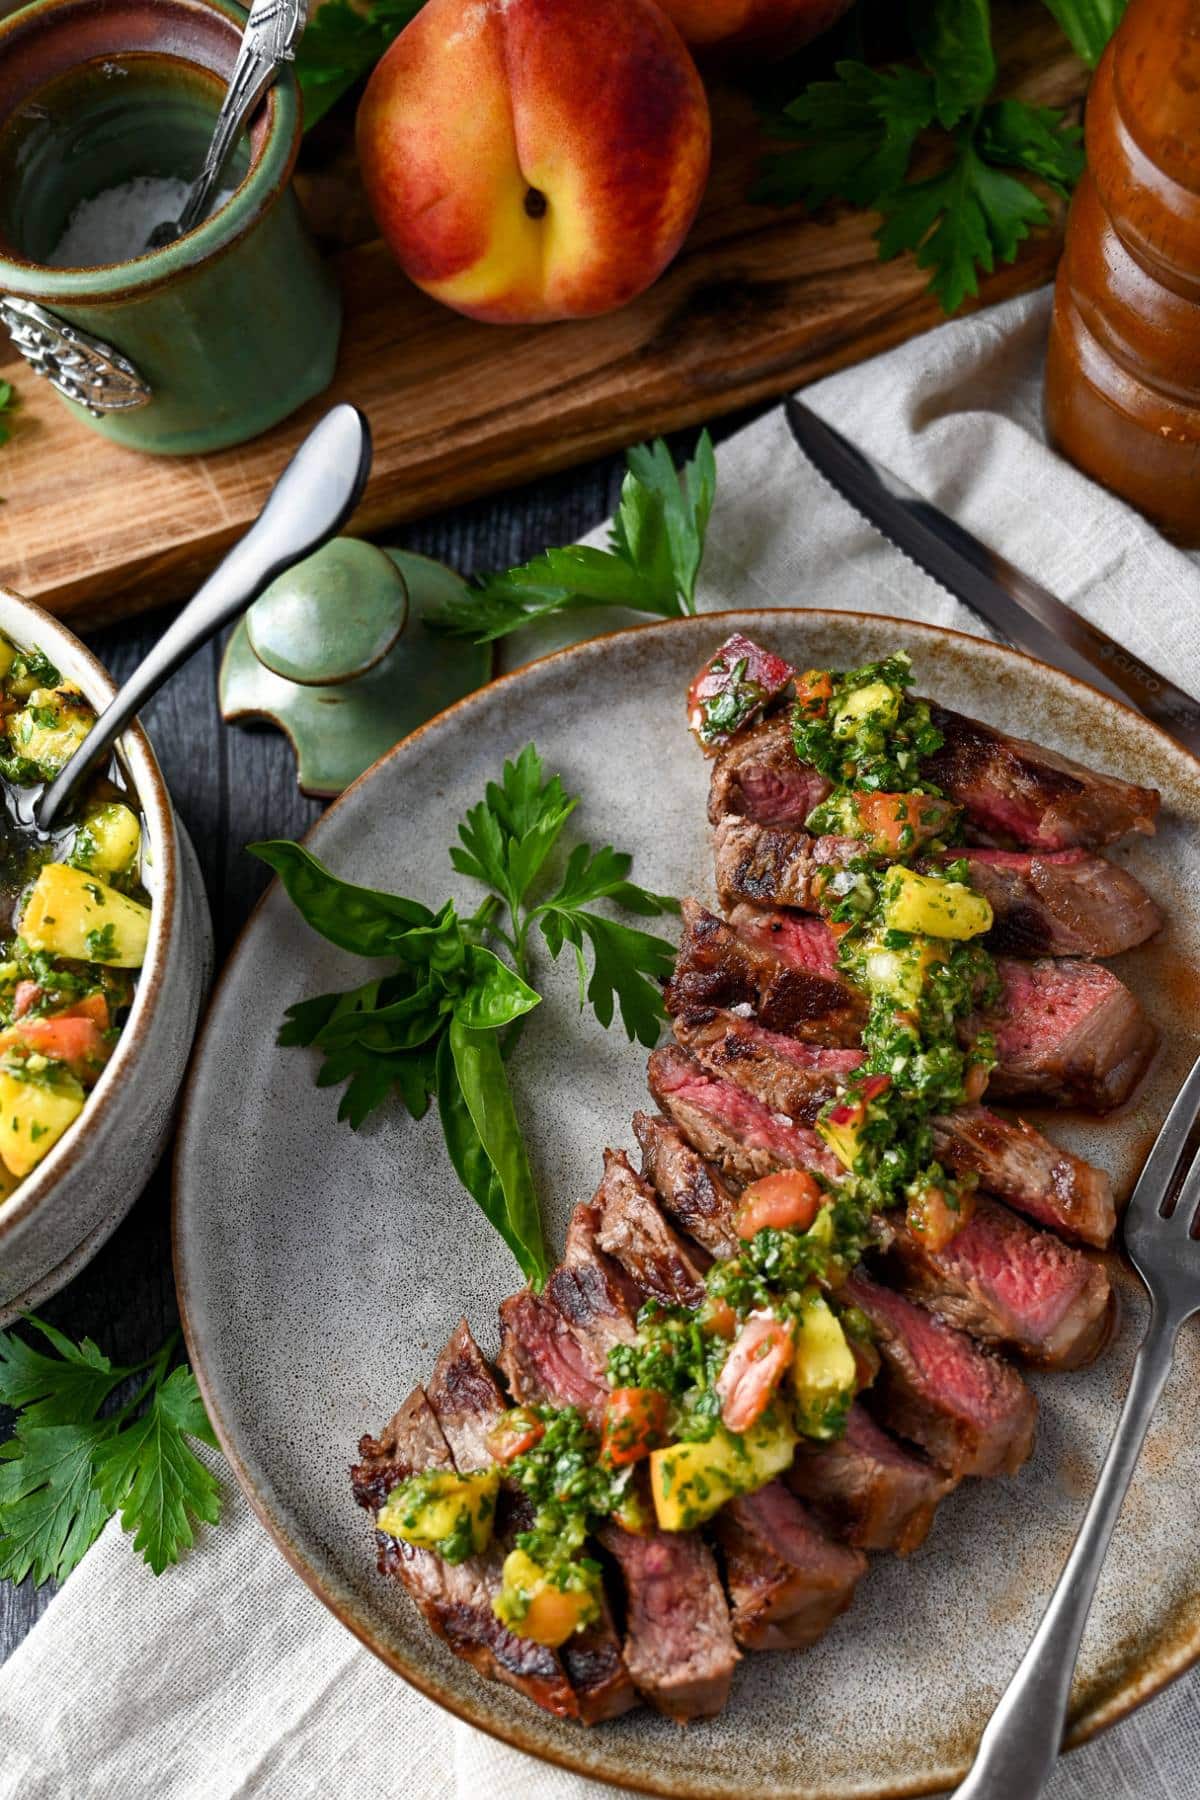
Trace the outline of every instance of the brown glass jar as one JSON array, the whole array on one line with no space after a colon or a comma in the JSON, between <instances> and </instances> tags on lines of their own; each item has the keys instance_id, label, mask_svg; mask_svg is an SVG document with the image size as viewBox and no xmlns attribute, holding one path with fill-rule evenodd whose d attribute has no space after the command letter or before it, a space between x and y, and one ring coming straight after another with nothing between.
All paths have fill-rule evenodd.
<instances>
[{"instance_id":1,"label":"brown glass jar","mask_svg":"<svg viewBox=\"0 0 1200 1800\"><path fill-rule=\"evenodd\" d=\"M1135 505L1168 535L1185 545L1200 546L1200 0L1133 0L1096 73L1086 107L1087 169L1072 203L1055 293L1045 384L1045 419L1052 443L1082 470Z\"/></svg>"}]
</instances>

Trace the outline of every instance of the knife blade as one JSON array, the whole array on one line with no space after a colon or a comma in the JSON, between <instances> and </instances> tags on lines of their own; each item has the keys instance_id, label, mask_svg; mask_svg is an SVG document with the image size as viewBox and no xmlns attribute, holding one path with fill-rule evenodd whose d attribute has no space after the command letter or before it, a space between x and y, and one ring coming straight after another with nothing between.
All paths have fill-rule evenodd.
<instances>
[{"instance_id":1,"label":"knife blade","mask_svg":"<svg viewBox=\"0 0 1200 1800\"><path fill-rule=\"evenodd\" d=\"M1133 706L1200 756L1200 703L1058 599L1034 579L1001 556L852 443L794 396L785 401L786 418L797 444L819 473L865 518L907 556L989 624L1005 641Z\"/></svg>"}]
</instances>

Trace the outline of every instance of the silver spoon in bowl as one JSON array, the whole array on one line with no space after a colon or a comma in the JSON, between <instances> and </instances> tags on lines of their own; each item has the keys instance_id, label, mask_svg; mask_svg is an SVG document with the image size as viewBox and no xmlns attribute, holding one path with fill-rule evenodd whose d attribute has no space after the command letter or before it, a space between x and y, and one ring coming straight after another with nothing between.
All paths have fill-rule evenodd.
<instances>
[{"instance_id":1,"label":"silver spoon in bowl","mask_svg":"<svg viewBox=\"0 0 1200 1800\"><path fill-rule=\"evenodd\" d=\"M11 789L8 797L17 828L48 838L71 793L107 753L136 714L193 652L245 609L282 571L311 554L336 534L351 515L366 484L371 462L371 439L367 418L353 406L342 402L329 411L305 439L274 486L259 516L168 628L100 716L86 738L52 782L44 788Z\"/></svg>"},{"instance_id":2,"label":"silver spoon in bowl","mask_svg":"<svg viewBox=\"0 0 1200 1800\"><path fill-rule=\"evenodd\" d=\"M234 71L218 116L205 162L176 221L163 221L154 227L147 242L147 250L163 248L190 232L207 216L228 160L248 121L276 79L283 64L294 59L295 47L306 25L306 0L254 0L244 31Z\"/></svg>"}]
</instances>

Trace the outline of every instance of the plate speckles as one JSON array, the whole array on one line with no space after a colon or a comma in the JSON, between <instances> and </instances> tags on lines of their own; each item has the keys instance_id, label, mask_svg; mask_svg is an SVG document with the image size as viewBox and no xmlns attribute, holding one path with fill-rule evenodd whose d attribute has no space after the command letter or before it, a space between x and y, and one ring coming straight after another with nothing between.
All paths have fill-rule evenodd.
<instances>
[{"instance_id":1,"label":"plate speckles","mask_svg":"<svg viewBox=\"0 0 1200 1800\"><path fill-rule=\"evenodd\" d=\"M403 1593L375 1575L369 1524L351 1503L345 1474L360 1432L377 1427L419 1379L464 1310L489 1351L495 1348L495 1304L519 1283L507 1253L454 1183L434 1121L414 1125L397 1109L356 1136L334 1123L337 1094L314 1090L305 1053L275 1048L276 1023L290 1001L354 979L356 965L310 933L273 888L234 952L215 1000L190 1085L177 1159L176 1261L191 1353L236 1475L298 1569L345 1623L417 1686L463 1717L533 1753L605 1780L666 1795L851 1800L930 1793L957 1780L1056 1579L1124 1392L1142 1309L1132 1280L1119 1341L1095 1370L1035 1381L1043 1409L1039 1451L1015 1480L968 1484L943 1506L925 1549L909 1562L877 1558L852 1610L804 1657L760 1656L742 1663L726 1713L685 1732L645 1712L588 1733L551 1720L505 1689L486 1685L432 1638ZM687 739L681 696L701 659L731 628L755 632L801 666L853 665L901 645L912 652L921 688L955 706L1164 791L1161 834L1119 854L1173 909L1166 941L1117 964L1164 1030L1164 1046L1146 1087L1123 1115L1098 1126L1072 1115L1055 1135L1107 1166L1125 1189L1200 1042L1195 993L1200 959L1200 768L1154 729L1088 689L1007 650L930 627L851 614L785 610L704 616L618 634L550 657L470 698L398 747L329 811L308 842L343 875L433 901L467 893L445 857L456 821L507 757L531 739L581 799L579 834L634 851L636 879L665 892L712 894L703 763ZM1111 1555L1083 1650L1073 1719L1077 1737L1111 1722L1200 1655L1200 1549L1176 1522L1192 1515L1200 1458L1189 1397L1200 1377L1200 1339L1188 1332ZM512 1072L552 1243L559 1243L571 1205L598 1183L603 1145L630 1145L630 1114L645 1101L643 1053L578 1013L570 970L543 962L536 975L544 993Z\"/></svg>"}]
</instances>

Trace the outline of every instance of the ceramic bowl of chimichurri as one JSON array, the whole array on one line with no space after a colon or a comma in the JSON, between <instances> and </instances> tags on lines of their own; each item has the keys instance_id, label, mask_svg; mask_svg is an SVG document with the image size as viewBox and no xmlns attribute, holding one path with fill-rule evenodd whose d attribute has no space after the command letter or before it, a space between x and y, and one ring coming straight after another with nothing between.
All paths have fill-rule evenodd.
<instances>
[{"instance_id":1,"label":"ceramic bowl of chimichurri","mask_svg":"<svg viewBox=\"0 0 1200 1800\"><path fill-rule=\"evenodd\" d=\"M116 690L102 667L60 622L0 587L0 1078L0 1324L57 1289L87 1261L135 1201L164 1146L211 962L211 928L194 854L178 823L151 747L138 726L126 733L113 760L92 775L47 839L21 824L38 789L62 769Z\"/></svg>"}]
</instances>

